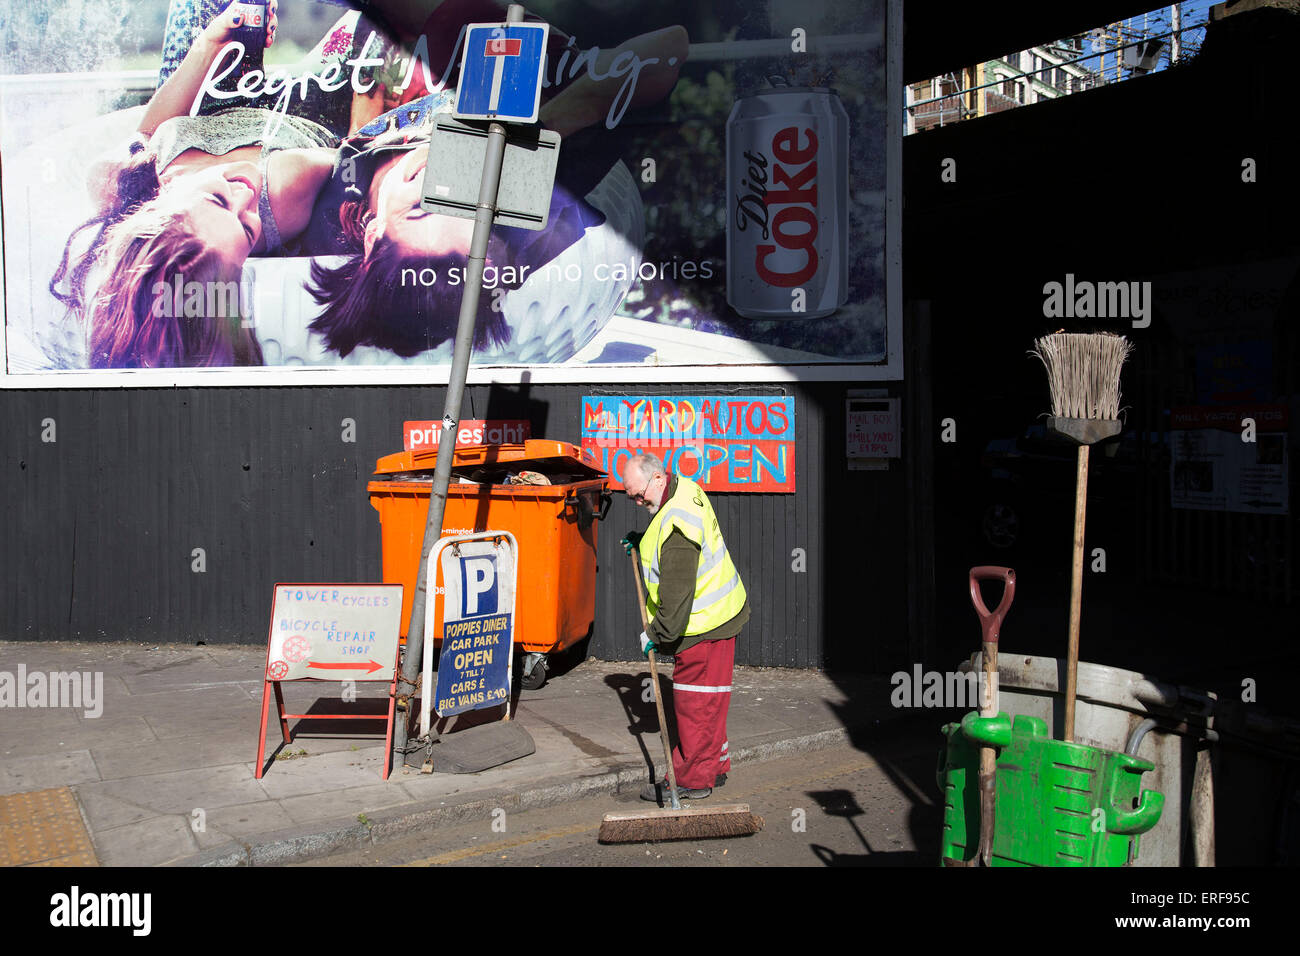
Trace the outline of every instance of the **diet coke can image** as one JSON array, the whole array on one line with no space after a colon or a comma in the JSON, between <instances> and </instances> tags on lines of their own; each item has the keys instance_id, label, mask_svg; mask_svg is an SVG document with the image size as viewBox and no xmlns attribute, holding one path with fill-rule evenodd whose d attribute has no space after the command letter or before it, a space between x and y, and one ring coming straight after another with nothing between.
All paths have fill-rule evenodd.
<instances>
[{"instance_id":1,"label":"diet coke can image","mask_svg":"<svg viewBox=\"0 0 1300 956\"><path fill-rule=\"evenodd\" d=\"M264 0L235 0L231 5L236 13L240 14L240 26L233 31L232 39L242 43L245 49L241 59L233 74L236 78L241 79L252 71L263 71L267 27L268 3Z\"/></svg>"},{"instance_id":2,"label":"diet coke can image","mask_svg":"<svg viewBox=\"0 0 1300 956\"><path fill-rule=\"evenodd\" d=\"M726 128L727 183L727 303L739 314L753 319L816 318L832 314L848 300L848 116L837 94L828 88L776 87L736 100Z\"/></svg>"}]
</instances>

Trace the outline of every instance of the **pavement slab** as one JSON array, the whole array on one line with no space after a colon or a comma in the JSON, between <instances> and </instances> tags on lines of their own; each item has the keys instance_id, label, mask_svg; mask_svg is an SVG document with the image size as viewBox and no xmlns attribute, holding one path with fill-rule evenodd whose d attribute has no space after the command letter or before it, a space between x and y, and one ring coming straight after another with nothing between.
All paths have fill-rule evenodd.
<instances>
[{"instance_id":1,"label":"pavement slab","mask_svg":"<svg viewBox=\"0 0 1300 956\"><path fill-rule=\"evenodd\" d=\"M144 821L95 832L94 840L100 862L106 866L157 866L196 855L200 848L192 830L189 816L173 815L154 817Z\"/></svg>"},{"instance_id":2,"label":"pavement slab","mask_svg":"<svg viewBox=\"0 0 1300 956\"><path fill-rule=\"evenodd\" d=\"M172 770L198 769L250 761L255 757L255 741L252 747L246 740L234 739L234 735L219 734L158 739L148 747L142 747L137 744L128 746L97 746L91 750L102 779L107 780L144 776Z\"/></svg>"},{"instance_id":3,"label":"pavement slab","mask_svg":"<svg viewBox=\"0 0 1300 956\"><path fill-rule=\"evenodd\" d=\"M159 815L154 808L140 805L129 800L96 791L88 787L80 787L77 794L85 819L94 832L98 832L155 818Z\"/></svg>"},{"instance_id":4,"label":"pavement slab","mask_svg":"<svg viewBox=\"0 0 1300 956\"><path fill-rule=\"evenodd\" d=\"M263 801L255 803L237 805L214 810L206 815L207 833L220 835L220 840L206 841L199 837L205 848L233 840L243 840L256 834L288 829L297 823L279 801Z\"/></svg>"},{"instance_id":5,"label":"pavement slab","mask_svg":"<svg viewBox=\"0 0 1300 956\"><path fill-rule=\"evenodd\" d=\"M338 790L331 793L328 800L322 800L315 794L299 797L280 799L279 804L296 825L352 818L410 802L409 794L400 788L381 783Z\"/></svg>"},{"instance_id":6,"label":"pavement slab","mask_svg":"<svg viewBox=\"0 0 1300 956\"><path fill-rule=\"evenodd\" d=\"M0 758L0 795L85 783L98 780L99 775L89 751L83 750L60 752L52 750L41 754Z\"/></svg>"},{"instance_id":7,"label":"pavement slab","mask_svg":"<svg viewBox=\"0 0 1300 956\"><path fill-rule=\"evenodd\" d=\"M77 791L97 793L140 804L159 814L190 814L195 807L209 810L268 798L266 792L254 778L251 763L161 773L83 784Z\"/></svg>"}]
</instances>

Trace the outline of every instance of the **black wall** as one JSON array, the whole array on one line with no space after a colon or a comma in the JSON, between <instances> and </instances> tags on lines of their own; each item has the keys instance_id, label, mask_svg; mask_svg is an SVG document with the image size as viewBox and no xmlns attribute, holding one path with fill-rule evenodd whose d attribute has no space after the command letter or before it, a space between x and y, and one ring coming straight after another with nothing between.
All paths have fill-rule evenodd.
<instances>
[{"instance_id":1,"label":"black wall","mask_svg":"<svg viewBox=\"0 0 1300 956\"><path fill-rule=\"evenodd\" d=\"M265 640L273 584L278 581L380 581L380 526L365 489L378 457L401 449L402 421L441 417L444 388L286 387L8 391L0 402L0 501L0 574L7 596L0 608L0 636L9 639L259 643ZM789 394L795 399L797 494L720 494L711 496L753 604L754 619L737 649L738 664L892 671L908 663L907 582L902 559L907 500L901 462L887 472L848 472L845 459L845 385L754 386L690 384L649 387L549 386L477 386L467 389L465 418L528 418L535 436L578 442L583 394ZM644 528L649 516L619 493L599 534L596 620L589 653L608 659L631 658L639 628L619 539L628 528ZM806 550L806 572L792 571L795 548ZM206 571L193 571L196 548L203 548ZM346 418L355 422L355 442L343 441Z\"/></svg>"},{"instance_id":2,"label":"black wall","mask_svg":"<svg viewBox=\"0 0 1300 956\"><path fill-rule=\"evenodd\" d=\"M1200 55L1162 73L908 137L904 142L904 300L929 303L934 374L928 384L936 418L955 418L958 440L934 445L937 641L957 655L975 638L974 617L963 594L965 569L980 563L1013 564L1019 573L1016 604L1003 631L1004 649L1060 656L1065 648L1075 472L1072 461L1035 473L1034 492L1043 504L1023 510L1021 527L1031 543L1001 552L980 539L979 523L990 472L984 458L989 441L1015 439L1050 409L1045 370L1026 355L1034 338L1058 330L1124 332L1137 347L1122 376L1127 427L1152 436L1152 448L1169 430L1171 406L1198 404L1194 370L1197 346L1263 338L1273 346L1269 401L1290 405L1290 515L1261 517L1170 508L1169 464L1157 452L1139 464L1128 487L1107 495L1100 464L1091 485L1086 548L1105 547L1109 560L1106 574L1086 574L1083 596L1082 657L1240 696L1242 678L1283 674L1295 656L1300 487L1296 468L1300 322L1300 139L1289 81L1300 17L1277 9L1235 14L1209 27ZM1271 303L1263 328L1239 329L1230 305L1187 322L1188 309L1156 299L1151 326L1045 317L1043 286L1070 273L1083 280L1149 280L1186 273L1183 286L1207 303L1226 291ZM1258 263L1280 263L1266 284L1252 290L1230 284L1235 270ZM1277 679L1270 704L1295 709L1295 699ZM1253 182L1242 176L1244 159L1256 161ZM955 163L956 181L941 177L947 159ZM1235 635L1231 654L1220 652L1224 635Z\"/></svg>"}]
</instances>

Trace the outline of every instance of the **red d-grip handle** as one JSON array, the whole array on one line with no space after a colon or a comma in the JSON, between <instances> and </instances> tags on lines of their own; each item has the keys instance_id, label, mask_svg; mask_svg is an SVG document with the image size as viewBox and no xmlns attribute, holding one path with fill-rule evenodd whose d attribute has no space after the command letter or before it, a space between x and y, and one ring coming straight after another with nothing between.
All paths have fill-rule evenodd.
<instances>
[{"instance_id":1,"label":"red d-grip handle","mask_svg":"<svg viewBox=\"0 0 1300 956\"><path fill-rule=\"evenodd\" d=\"M1014 569L996 566L979 566L971 569L969 573L969 583L972 603L980 620L984 643L994 643L998 641L1001 625L1012 604L1015 588L1015 574ZM1001 599L995 611L990 612L985 605L980 590L979 583L986 580L1000 580L1005 584Z\"/></svg>"}]
</instances>

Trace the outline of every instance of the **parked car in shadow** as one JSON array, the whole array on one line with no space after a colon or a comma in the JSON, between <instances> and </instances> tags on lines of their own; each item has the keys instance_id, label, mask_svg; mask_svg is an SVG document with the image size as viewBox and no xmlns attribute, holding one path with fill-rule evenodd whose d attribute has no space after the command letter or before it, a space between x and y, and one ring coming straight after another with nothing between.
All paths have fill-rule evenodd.
<instances>
[{"instance_id":1,"label":"parked car in shadow","mask_svg":"<svg viewBox=\"0 0 1300 956\"><path fill-rule=\"evenodd\" d=\"M1077 445L1040 425L1030 425L1020 437L988 441L981 456L980 495L975 516L981 545L995 556L1012 557L1047 547L1065 551L1072 540L1077 469ZM1143 449L1137 430L1130 429L1090 447L1086 536L1089 541L1114 534L1131 536L1138 515L1142 468L1152 480L1167 481L1169 462L1168 447L1161 437L1150 433Z\"/></svg>"}]
</instances>

